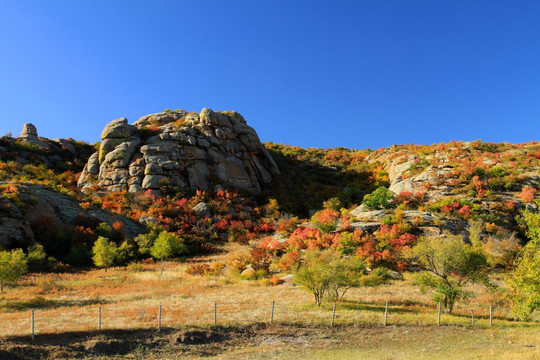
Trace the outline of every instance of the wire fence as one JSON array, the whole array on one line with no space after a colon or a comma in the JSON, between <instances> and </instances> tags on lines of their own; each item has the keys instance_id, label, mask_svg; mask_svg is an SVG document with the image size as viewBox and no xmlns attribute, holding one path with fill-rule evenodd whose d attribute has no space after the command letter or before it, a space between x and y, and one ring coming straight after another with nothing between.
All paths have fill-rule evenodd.
<instances>
[{"instance_id":1,"label":"wire fence","mask_svg":"<svg viewBox=\"0 0 540 360\"><path fill-rule=\"evenodd\" d=\"M444 313L441 303L434 307L423 308L394 305L388 302L382 303L365 303L350 301L339 303L327 304L321 308L314 306L291 304L274 300L265 307L255 307L248 302L207 302L190 303L183 306L162 304L157 305L126 306L98 305L71 309L61 308L50 311L37 309L3 314L1 336L30 335L33 341L38 334L85 331L89 332L109 330L119 330L181 328L192 326L208 327L239 326L265 323L269 325L290 324L326 326L399 326L430 325L437 326L452 325L476 327L487 327L508 321L502 315L497 315L492 306L467 309L463 307L453 314Z\"/></svg>"}]
</instances>

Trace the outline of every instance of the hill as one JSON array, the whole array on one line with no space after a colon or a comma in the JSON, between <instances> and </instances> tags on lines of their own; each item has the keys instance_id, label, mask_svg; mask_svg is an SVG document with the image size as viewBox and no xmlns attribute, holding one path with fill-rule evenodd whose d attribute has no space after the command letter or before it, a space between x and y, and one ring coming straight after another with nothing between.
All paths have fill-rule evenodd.
<instances>
[{"instance_id":1,"label":"hill","mask_svg":"<svg viewBox=\"0 0 540 360\"><path fill-rule=\"evenodd\" d=\"M400 234L408 233L417 236L447 231L468 235L469 221L481 221L485 235L509 236L513 232L526 239L516 217L523 208L536 212L535 194L540 182L540 143L514 144L496 144L479 141L429 145L403 145L375 150L329 149L308 149L271 143L261 144L256 133L239 113L204 110L199 113L188 113L182 110L170 111L144 116L130 126L125 118L108 123L102 134L103 141L93 146L72 140L38 138L34 125L26 125L20 137L3 136L0 140L0 178L2 190L2 245L8 248L26 246L31 243L60 244L67 249L53 253L68 262L70 252L87 254L72 264L90 262L90 249L98 234L96 230L100 223L117 224L119 244L123 235L132 240L149 223L182 236L193 254L212 250L224 239L243 242L277 231L276 238L288 237L297 226L311 218L323 209L334 211L329 220L334 234L359 230L379 237L381 225L393 226L403 224ZM378 188L388 189L387 205L370 208L361 202ZM84 238L82 242L65 238ZM74 236L82 231L86 236Z\"/></svg>"}]
</instances>

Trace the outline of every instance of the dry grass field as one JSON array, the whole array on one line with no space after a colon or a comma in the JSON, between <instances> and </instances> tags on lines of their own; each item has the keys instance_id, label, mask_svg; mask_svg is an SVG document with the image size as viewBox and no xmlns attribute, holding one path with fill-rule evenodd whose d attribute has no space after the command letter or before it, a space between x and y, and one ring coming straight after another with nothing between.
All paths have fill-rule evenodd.
<instances>
[{"instance_id":1,"label":"dry grass field","mask_svg":"<svg viewBox=\"0 0 540 360\"><path fill-rule=\"evenodd\" d=\"M0 359L19 358L154 358L291 359L303 356L312 359L337 359L360 358L387 359L493 359L540 359L540 326L538 322L520 323L512 321L507 308L494 304L494 326L489 326L489 304L495 300L479 288L470 288L478 295L469 301L458 304L453 315L442 314L442 326L437 326L437 310L429 294L423 294L411 281L410 276L382 287L353 289L337 307L334 327L331 326L333 304L327 302L320 308L316 307L310 294L290 283L272 286L268 280L242 280L236 276L197 276L186 274L186 263L169 263L160 277L160 264L145 264L141 266L55 274L31 274L0 296ZM224 261L249 248L230 243L223 254L204 259L205 262ZM34 309L36 341L31 343L31 313ZM388 327L383 326L385 301L389 303ZM162 305L162 331L158 332L158 308ZM271 304L275 300L274 323L270 325ZM102 331L98 332L98 310L101 306ZM217 304L217 328L214 328L214 304ZM474 328L471 319L471 309L475 316Z\"/></svg>"}]
</instances>

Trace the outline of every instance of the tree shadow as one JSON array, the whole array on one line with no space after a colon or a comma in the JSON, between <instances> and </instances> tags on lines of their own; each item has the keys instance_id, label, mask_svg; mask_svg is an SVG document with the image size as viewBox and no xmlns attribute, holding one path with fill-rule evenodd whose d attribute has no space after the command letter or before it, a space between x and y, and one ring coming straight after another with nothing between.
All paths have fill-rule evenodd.
<instances>
[{"instance_id":1,"label":"tree shadow","mask_svg":"<svg viewBox=\"0 0 540 360\"><path fill-rule=\"evenodd\" d=\"M5 304L0 304L0 309L7 311L24 311L34 309L45 309L65 307L97 305L106 304L110 302L102 299L74 300L59 300L47 299L41 296L37 296L32 299L24 301L9 301Z\"/></svg>"},{"instance_id":2,"label":"tree shadow","mask_svg":"<svg viewBox=\"0 0 540 360\"><path fill-rule=\"evenodd\" d=\"M336 306L339 308L344 308L348 310L359 311L385 312L386 308L386 304L358 300L343 300ZM394 313L417 313L418 311L404 307L404 305L394 302L389 302L389 311L392 311Z\"/></svg>"}]
</instances>

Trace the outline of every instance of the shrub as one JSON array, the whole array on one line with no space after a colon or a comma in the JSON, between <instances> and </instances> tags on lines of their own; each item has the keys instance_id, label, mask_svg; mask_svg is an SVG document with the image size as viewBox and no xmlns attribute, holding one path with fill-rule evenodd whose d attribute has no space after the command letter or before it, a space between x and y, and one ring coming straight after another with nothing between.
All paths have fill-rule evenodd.
<instances>
[{"instance_id":1,"label":"shrub","mask_svg":"<svg viewBox=\"0 0 540 360\"><path fill-rule=\"evenodd\" d=\"M38 272L51 271L57 263L56 259L53 257L48 257L44 249L43 245L38 243L34 243L28 247L27 256L28 270L34 272Z\"/></svg>"},{"instance_id":2,"label":"shrub","mask_svg":"<svg viewBox=\"0 0 540 360\"><path fill-rule=\"evenodd\" d=\"M281 284L285 281L278 276L273 276L268 280L270 280L270 284L273 286L276 286Z\"/></svg>"},{"instance_id":3,"label":"shrub","mask_svg":"<svg viewBox=\"0 0 540 360\"><path fill-rule=\"evenodd\" d=\"M302 264L295 273L295 281L304 287L314 295L316 305L321 306L325 294L329 294L334 300L341 300L349 288L360 286L360 279L365 270L365 265L363 261L358 258L353 256L345 257L332 250L309 250L304 253Z\"/></svg>"},{"instance_id":4,"label":"shrub","mask_svg":"<svg viewBox=\"0 0 540 360\"><path fill-rule=\"evenodd\" d=\"M322 233L328 233L336 230L340 216L340 212L330 209L325 209L316 213L312 216L311 221Z\"/></svg>"},{"instance_id":5,"label":"shrub","mask_svg":"<svg viewBox=\"0 0 540 360\"><path fill-rule=\"evenodd\" d=\"M369 194L364 197L363 203L367 208L372 210L383 209L388 209L394 207L394 193L388 189L384 187L380 187L370 194Z\"/></svg>"},{"instance_id":6,"label":"shrub","mask_svg":"<svg viewBox=\"0 0 540 360\"><path fill-rule=\"evenodd\" d=\"M14 282L27 272L28 269L27 264L27 258L22 249L15 249L17 250L5 251L0 251L0 293L2 293L5 285L8 283Z\"/></svg>"},{"instance_id":7,"label":"shrub","mask_svg":"<svg viewBox=\"0 0 540 360\"><path fill-rule=\"evenodd\" d=\"M118 255L118 251L117 247L115 243L111 242L107 238L100 236L96 241L92 249L93 255L92 259L96 266L106 268L111 267L114 263Z\"/></svg>"},{"instance_id":8,"label":"shrub","mask_svg":"<svg viewBox=\"0 0 540 360\"><path fill-rule=\"evenodd\" d=\"M523 187L521 192L519 195L520 199L524 202L527 203L531 203L534 201L537 190L536 188L530 187L524 186L526 187Z\"/></svg>"},{"instance_id":9,"label":"shrub","mask_svg":"<svg viewBox=\"0 0 540 360\"><path fill-rule=\"evenodd\" d=\"M532 239L525 245L519 254L513 270L505 279L510 289L509 297L512 303L512 309L515 316L521 320L527 320L536 309L540 307L540 277L537 275L540 274L540 213L533 213L527 210L523 212L523 221L527 228L526 234Z\"/></svg>"},{"instance_id":10,"label":"shrub","mask_svg":"<svg viewBox=\"0 0 540 360\"><path fill-rule=\"evenodd\" d=\"M407 254L410 259L418 261L426 270L416 276L416 283L422 286L422 289L431 288L436 291L435 301L442 301L448 312L452 313L455 302L468 294L462 288L469 282L487 283L487 275L488 265L486 256L480 248L466 244L462 236L449 235L445 238L435 237L422 238Z\"/></svg>"},{"instance_id":11,"label":"shrub","mask_svg":"<svg viewBox=\"0 0 540 360\"><path fill-rule=\"evenodd\" d=\"M192 275L206 275L210 272L211 268L209 264L207 263L195 263L188 265L186 269L186 273Z\"/></svg>"}]
</instances>

